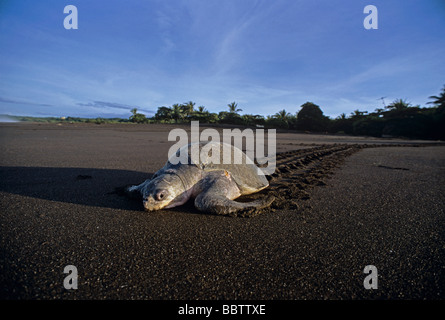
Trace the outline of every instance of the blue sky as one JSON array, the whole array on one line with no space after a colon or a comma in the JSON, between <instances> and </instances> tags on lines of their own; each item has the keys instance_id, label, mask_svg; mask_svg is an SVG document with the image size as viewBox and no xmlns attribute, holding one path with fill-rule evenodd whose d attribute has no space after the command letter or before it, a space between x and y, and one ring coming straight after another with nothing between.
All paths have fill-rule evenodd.
<instances>
[{"instance_id":1,"label":"blue sky","mask_svg":"<svg viewBox=\"0 0 445 320\"><path fill-rule=\"evenodd\" d=\"M230 0L131 0L127 1L77 0L0 0L0 114L45 116L128 117L133 106L150 117L161 106L192 101L212 112L227 110L227 104L235 100L245 114L271 115L283 109L295 114L307 100L318 104L326 115L335 117L342 113L350 114L353 110L372 111L382 106L381 96L387 104L398 98L427 107L428 96L438 95L445 82L445 0L435 0ZM62 12L66 5L75 5L78 10L78 30L66 30L62 24L66 15ZM378 30L366 30L363 25L365 6L371 4L378 8Z\"/></svg>"}]
</instances>

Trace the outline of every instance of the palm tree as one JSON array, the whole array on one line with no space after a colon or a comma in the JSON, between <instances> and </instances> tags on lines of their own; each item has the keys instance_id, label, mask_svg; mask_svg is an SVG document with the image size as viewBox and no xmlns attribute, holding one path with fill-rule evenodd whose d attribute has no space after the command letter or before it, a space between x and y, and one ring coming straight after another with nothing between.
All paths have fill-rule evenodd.
<instances>
[{"instance_id":1,"label":"palm tree","mask_svg":"<svg viewBox=\"0 0 445 320\"><path fill-rule=\"evenodd\" d=\"M367 111L360 111L358 109L354 110L351 114L351 117L355 118L356 117L361 117L366 115L367 113Z\"/></svg>"},{"instance_id":2,"label":"palm tree","mask_svg":"<svg viewBox=\"0 0 445 320\"><path fill-rule=\"evenodd\" d=\"M429 104L433 104L437 107L441 108L445 108L445 86L444 86L439 96L429 96L429 99L434 99L434 101L428 102L426 103Z\"/></svg>"},{"instance_id":3,"label":"palm tree","mask_svg":"<svg viewBox=\"0 0 445 320\"><path fill-rule=\"evenodd\" d=\"M347 116L346 115L345 113L341 113L337 118L339 120L345 120Z\"/></svg>"},{"instance_id":4,"label":"palm tree","mask_svg":"<svg viewBox=\"0 0 445 320\"><path fill-rule=\"evenodd\" d=\"M194 109L195 103L191 101L188 102L183 104L182 103L181 107L183 111L185 117L191 115L193 113Z\"/></svg>"},{"instance_id":5,"label":"palm tree","mask_svg":"<svg viewBox=\"0 0 445 320\"><path fill-rule=\"evenodd\" d=\"M400 99L393 101L391 104L386 107L386 109L391 110L401 111L410 107L411 105L410 103L405 100L401 99Z\"/></svg>"},{"instance_id":6,"label":"palm tree","mask_svg":"<svg viewBox=\"0 0 445 320\"><path fill-rule=\"evenodd\" d=\"M177 123L179 119L183 119L183 111L180 105L178 104L173 104L172 107L172 117L175 121Z\"/></svg>"},{"instance_id":7,"label":"palm tree","mask_svg":"<svg viewBox=\"0 0 445 320\"><path fill-rule=\"evenodd\" d=\"M147 121L147 119L145 115L137 112L137 108L134 108L129 111L133 114L132 115L129 119L131 122L138 123L143 123ZM96 121L96 123L103 123L103 120L99 118L97 118Z\"/></svg>"},{"instance_id":8,"label":"palm tree","mask_svg":"<svg viewBox=\"0 0 445 320\"><path fill-rule=\"evenodd\" d=\"M237 113L242 111L242 109L239 109L236 102L231 102L233 103L228 104L230 114L231 113Z\"/></svg>"},{"instance_id":9,"label":"palm tree","mask_svg":"<svg viewBox=\"0 0 445 320\"><path fill-rule=\"evenodd\" d=\"M285 111L285 109L284 109L280 111L275 114L274 117L275 118L285 122L287 122L291 114Z\"/></svg>"}]
</instances>

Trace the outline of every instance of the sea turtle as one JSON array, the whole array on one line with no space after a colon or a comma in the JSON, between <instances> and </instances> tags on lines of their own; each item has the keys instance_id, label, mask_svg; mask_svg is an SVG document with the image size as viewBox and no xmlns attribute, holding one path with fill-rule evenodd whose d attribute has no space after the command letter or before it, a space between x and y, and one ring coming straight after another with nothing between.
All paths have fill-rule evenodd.
<instances>
[{"instance_id":1,"label":"sea turtle","mask_svg":"<svg viewBox=\"0 0 445 320\"><path fill-rule=\"evenodd\" d=\"M254 193L268 187L269 183L263 172L253 162L248 156L239 149L229 144L213 142L202 142L185 145L170 157L165 166L155 173L152 178L145 181L139 185L127 187L127 192L141 194L145 211L151 211L180 206L193 197L195 206L198 210L208 213L223 215L236 215L243 212L254 212L269 206L274 201L274 196L266 196L261 199L248 202L232 201L240 196ZM200 157L193 157L193 152Z\"/></svg>"}]
</instances>

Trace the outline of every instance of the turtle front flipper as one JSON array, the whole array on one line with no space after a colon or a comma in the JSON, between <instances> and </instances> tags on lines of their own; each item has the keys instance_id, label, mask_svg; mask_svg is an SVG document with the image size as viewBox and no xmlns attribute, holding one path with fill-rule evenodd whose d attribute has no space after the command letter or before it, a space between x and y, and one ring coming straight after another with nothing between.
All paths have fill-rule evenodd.
<instances>
[{"instance_id":1,"label":"turtle front flipper","mask_svg":"<svg viewBox=\"0 0 445 320\"><path fill-rule=\"evenodd\" d=\"M232 200L241 195L237 184L231 179L230 174L226 170L218 172L214 171L203 180L202 192L198 194L195 200L195 207L199 210L208 213L220 215L241 216L254 216L261 210L269 207L275 198L272 196L265 197L265 198L249 202L241 202Z\"/></svg>"},{"instance_id":2,"label":"turtle front flipper","mask_svg":"<svg viewBox=\"0 0 445 320\"><path fill-rule=\"evenodd\" d=\"M122 193L126 196L130 198L137 199L142 199L142 189L148 182L149 184L150 178L139 185L129 185L122 187Z\"/></svg>"}]
</instances>

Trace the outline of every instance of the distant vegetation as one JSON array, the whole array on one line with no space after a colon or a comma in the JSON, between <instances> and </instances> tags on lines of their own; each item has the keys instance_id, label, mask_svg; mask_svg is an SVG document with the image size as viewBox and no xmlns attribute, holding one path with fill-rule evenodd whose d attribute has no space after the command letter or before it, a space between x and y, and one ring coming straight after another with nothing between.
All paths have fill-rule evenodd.
<instances>
[{"instance_id":1,"label":"distant vegetation","mask_svg":"<svg viewBox=\"0 0 445 320\"><path fill-rule=\"evenodd\" d=\"M363 135L379 137L401 137L427 139L438 139L445 140L445 85L439 96L430 96L432 106L428 108L423 108L418 105L414 106L405 100L401 99L396 100L383 108L378 108L373 112L369 113L358 109L348 115L342 114L334 119L325 116L319 106L311 102L304 103L297 112L292 113L282 110L273 115L266 116L251 114L240 114L241 110L235 101L227 105L227 111L222 111L218 113L211 113L203 106L195 107L195 103L191 101L181 104L175 104L170 107L163 106L158 108L156 113L152 118L138 112L137 107L131 110L131 115L128 119L114 118L98 118L94 119L73 117L47 118L9 116L20 121L49 122L81 122L101 124L106 123L188 123L195 120L209 124L225 124L294 130L308 132L338 133L342 134Z\"/></svg>"},{"instance_id":2,"label":"distant vegetation","mask_svg":"<svg viewBox=\"0 0 445 320\"><path fill-rule=\"evenodd\" d=\"M34 122L41 123L59 123L63 122L74 123L93 123L97 124L110 123L127 123L131 121L129 119L115 118L100 118L102 117L94 118L68 117L43 117L21 116L17 116L7 115L5 116L11 119L11 120L20 121Z\"/></svg>"}]
</instances>

